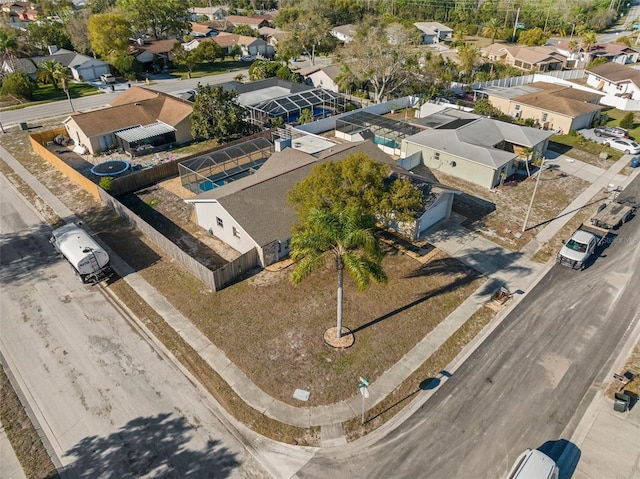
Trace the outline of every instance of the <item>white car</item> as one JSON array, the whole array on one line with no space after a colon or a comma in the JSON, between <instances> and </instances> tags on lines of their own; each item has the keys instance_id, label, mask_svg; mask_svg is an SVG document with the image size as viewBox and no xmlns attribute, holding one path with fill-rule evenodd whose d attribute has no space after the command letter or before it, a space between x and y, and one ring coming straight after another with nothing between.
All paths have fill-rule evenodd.
<instances>
[{"instance_id":1,"label":"white car","mask_svg":"<svg viewBox=\"0 0 640 479\"><path fill-rule=\"evenodd\" d=\"M245 55L240 58L241 63L242 62L251 62L256 60L256 56L252 55Z\"/></svg>"},{"instance_id":2,"label":"white car","mask_svg":"<svg viewBox=\"0 0 640 479\"><path fill-rule=\"evenodd\" d=\"M618 138L612 138L604 141L603 144L612 148L623 152L626 154L636 154L640 153L640 145L633 140Z\"/></svg>"},{"instance_id":3,"label":"white car","mask_svg":"<svg viewBox=\"0 0 640 479\"><path fill-rule=\"evenodd\" d=\"M116 78L110 73L106 73L108 74L102 74L100 77L101 81L106 84L116 83Z\"/></svg>"}]
</instances>

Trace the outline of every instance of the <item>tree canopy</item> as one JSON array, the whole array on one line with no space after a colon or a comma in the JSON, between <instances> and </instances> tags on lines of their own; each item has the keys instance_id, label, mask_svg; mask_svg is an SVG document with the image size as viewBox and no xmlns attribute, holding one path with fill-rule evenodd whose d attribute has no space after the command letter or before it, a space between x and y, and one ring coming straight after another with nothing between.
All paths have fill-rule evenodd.
<instances>
[{"instance_id":1,"label":"tree canopy","mask_svg":"<svg viewBox=\"0 0 640 479\"><path fill-rule=\"evenodd\" d=\"M398 24L386 27L379 25L363 25L359 29L355 39L347 44L341 51L342 58L353 75L361 82L367 82L372 88L375 102L381 102L385 96L390 95L411 83L414 78L418 68L417 57L412 47L416 42L416 33Z\"/></svg>"},{"instance_id":2,"label":"tree canopy","mask_svg":"<svg viewBox=\"0 0 640 479\"><path fill-rule=\"evenodd\" d=\"M14 72L7 75L3 78L2 85L0 92L4 95L11 95L26 100L31 100L34 92L37 86L33 80L26 74L21 72Z\"/></svg>"},{"instance_id":3,"label":"tree canopy","mask_svg":"<svg viewBox=\"0 0 640 479\"><path fill-rule=\"evenodd\" d=\"M88 40L90 41L92 50L98 55L106 59L110 59L127 53L129 45L129 39L132 34L129 21L123 15L111 13L92 15L89 19L88 28Z\"/></svg>"},{"instance_id":4,"label":"tree canopy","mask_svg":"<svg viewBox=\"0 0 640 479\"><path fill-rule=\"evenodd\" d=\"M137 33L150 34L157 40L175 35L179 37L190 31L190 26L189 22L190 16L190 2L182 0L117 0L117 6L131 21L134 29Z\"/></svg>"},{"instance_id":5,"label":"tree canopy","mask_svg":"<svg viewBox=\"0 0 640 479\"><path fill-rule=\"evenodd\" d=\"M312 209L330 210L335 209L356 208L379 219L385 223L393 219L397 221L409 221L415 218L415 214L422 209L422 192L411 185L408 180L390 178L391 170L389 165L374 161L364 153L360 152L351 155L342 161L334 162L328 161L316 165L308 176L296 185L288 194L288 201L303 219Z\"/></svg>"},{"instance_id":6,"label":"tree canopy","mask_svg":"<svg viewBox=\"0 0 640 479\"><path fill-rule=\"evenodd\" d=\"M342 334L343 296L343 275L345 269L351 274L360 292L367 287L372 279L379 283L386 283L387 277L382 266L382 254L374 231L376 218L358 209L352 207L344 209L337 208L329 210L312 208L294 228L291 240L291 258L297 263L290 277L293 283L298 284L318 269L328 263L335 265L338 275L337 304L337 320L336 335L339 339Z\"/></svg>"},{"instance_id":7,"label":"tree canopy","mask_svg":"<svg viewBox=\"0 0 640 479\"><path fill-rule=\"evenodd\" d=\"M219 85L201 85L197 89L191 117L191 131L193 136L223 141L235 135L248 131L248 125L245 119L246 115L246 110L236 102L237 92L226 91Z\"/></svg>"}]
</instances>

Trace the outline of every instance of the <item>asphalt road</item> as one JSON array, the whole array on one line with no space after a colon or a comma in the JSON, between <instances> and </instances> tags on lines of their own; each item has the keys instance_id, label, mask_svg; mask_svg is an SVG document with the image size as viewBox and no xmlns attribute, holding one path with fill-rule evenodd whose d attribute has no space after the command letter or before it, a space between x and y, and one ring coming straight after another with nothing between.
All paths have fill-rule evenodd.
<instances>
[{"instance_id":1,"label":"asphalt road","mask_svg":"<svg viewBox=\"0 0 640 479\"><path fill-rule=\"evenodd\" d=\"M4 177L0 175L0 261L1 353L45 436L55 463L64 466L63 478L138 478L142 477L193 478L270 478L241 443L232 425L216 413L216 405L127 315L101 288L84 285L75 276L69 264L55 255L47 240L50 230L27 203L9 185Z\"/></svg>"},{"instance_id":2,"label":"asphalt road","mask_svg":"<svg viewBox=\"0 0 640 479\"><path fill-rule=\"evenodd\" d=\"M382 428L369 437L342 448L323 450L296 474L296 478L324 478L330 469L334 478L392 477L396 479L422 477L457 478L486 477L504 477L518 454L527 448L540 448L557 460L568 447L574 457L579 457L580 451L568 441L610 368L630 324L638 322L637 293L640 283L637 272L640 267L640 220L636 219L624 225L617 233L615 239L587 269L581 272L557 266L540 282L453 374L451 378L442 383L431 398L405 420ZM561 478L570 478L574 465L562 469Z\"/></svg>"},{"instance_id":3,"label":"asphalt road","mask_svg":"<svg viewBox=\"0 0 640 479\"><path fill-rule=\"evenodd\" d=\"M108 92L86 97L72 99L71 103L67 100L62 100L50 103L13 110L0 112L0 122L6 130L25 121L31 127L35 125L29 123L49 118L62 117L69 115L74 111L88 111L105 107L115 95L124 91L127 87L127 83L119 83L115 92ZM191 89L195 89L198 83L207 84L217 84L233 80L234 77L240 74L248 75L246 67L235 71L196 79L181 80L171 79L154 79L152 84L148 88L171 94L181 93ZM141 82L137 85L147 87L146 83Z\"/></svg>"}]
</instances>

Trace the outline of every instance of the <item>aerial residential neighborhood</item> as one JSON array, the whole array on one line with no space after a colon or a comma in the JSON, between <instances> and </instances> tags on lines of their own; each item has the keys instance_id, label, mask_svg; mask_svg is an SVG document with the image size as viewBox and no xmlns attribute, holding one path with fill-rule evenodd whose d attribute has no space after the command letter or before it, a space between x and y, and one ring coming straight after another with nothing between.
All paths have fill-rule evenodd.
<instances>
[{"instance_id":1,"label":"aerial residential neighborhood","mask_svg":"<svg viewBox=\"0 0 640 479\"><path fill-rule=\"evenodd\" d=\"M638 312L640 222L635 218L640 197L640 5L633 2L416 2L230 1L224 4L198 0L0 0L0 332L0 478L116 477L271 478L613 478L639 475L640 326Z\"/></svg>"}]
</instances>

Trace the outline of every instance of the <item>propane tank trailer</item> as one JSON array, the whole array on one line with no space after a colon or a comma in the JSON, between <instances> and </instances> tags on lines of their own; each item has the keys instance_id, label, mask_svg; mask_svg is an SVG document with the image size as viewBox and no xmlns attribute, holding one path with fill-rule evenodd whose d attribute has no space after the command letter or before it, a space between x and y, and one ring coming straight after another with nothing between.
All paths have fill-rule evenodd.
<instances>
[{"instance_id":1,"label":"propane tank trailer","mask_svg":"<svg viewBox=\"0 0 640 479\"><path fill-rule=\"evenodd\" d=\"M110 260L107 252L85 231L77 225L73 223L69 223L53 231L50 241L56 250L63 255L73 268L75 272L81 279L85 283L95 284L111 276L112 272L110 265Z\"/></svg>"}]
</instances>

